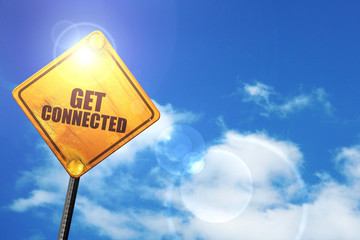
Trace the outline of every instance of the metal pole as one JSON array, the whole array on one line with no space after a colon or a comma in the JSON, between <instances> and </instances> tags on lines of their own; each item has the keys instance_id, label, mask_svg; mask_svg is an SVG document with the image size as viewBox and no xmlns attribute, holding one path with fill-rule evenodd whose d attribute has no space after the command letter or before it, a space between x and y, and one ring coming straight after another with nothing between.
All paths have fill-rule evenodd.
<instances>
[{"instance_id":1,"label":"metal pole","mask_svg":"<svg viewBox=\"0 0 360 240\"><path fill-rule=\"evenodd\" d=\"M80 178L75 178L70 176L67 193L66 196L63 213L59 232L58 239L59 240L67 240L68 238L71 222L75 203L78 187Z\"/></svg>"}]
</instances>

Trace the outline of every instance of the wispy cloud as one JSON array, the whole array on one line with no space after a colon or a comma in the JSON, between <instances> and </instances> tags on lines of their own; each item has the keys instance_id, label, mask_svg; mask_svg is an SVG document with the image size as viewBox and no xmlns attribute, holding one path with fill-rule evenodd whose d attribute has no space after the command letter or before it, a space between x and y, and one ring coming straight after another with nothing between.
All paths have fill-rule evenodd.
<instances>
[{"instance_id":1,"label":"wispy cloud","mask_svg":"<svg viewBox=\"0 0 360 240\"><path fill-rule=\"evenodd\" d=\"M243 102L252 102L256 104L262 108L262 115L267 116L273 115L277 115L281 117L286 117L290 114L298 112L306 108L310 108L316 106L320 106L324 109L327 114L331 114L333 110L332 106L328 99L328 95L323 88L318 88L309 93L300 93L299 95L290 97L284 97L275 91L272 87L260 82L256 82L255 84L242 83L241 87L238 89L240 93L243 97Z\"/></svg>"},{"instance_id":2,"label":"wispy cloud","mask_svg":"<svg viewBox=\"0 0 360 240\"><path fill-rule=\"evenodd\" d=\"M354 179L358 181L360 181L360 145L356 145L356 146L349 147L345 147L340 150L335 159L337 165L345 176L348 177L349 180Z\"/></svg>"},{"instance_id":3,"label":"wispy cloud","mask_svg":"<svg viewBox=\"0 0 360 240\"><path fill-rule=\"evenodd\" d=\"M56 193L49 192L42 190L33 190L30 197L28 198L21 198L14 201L10 206L11 209L18 212L24 212L28 210L30 208L41 206L49 204L54 204L52 203L56 202L59 197L60 196Z\"/></svg>"},{"instance_id":4,"label":"wispy cloud","mask_svg":"<svg viewBox=\"0 0 360 240\"><path fill-rule=\"evenodd\" d=\"M269 96L275 93L272 87L269 86L259 82L255 82L257 83L253 85L250 85L246 83L243 86L243 90L244 92L247 96L249 101L252 100L259 104L265 103L266 104L270 104L269 100Z\"/></svg>"},{"instance_id":5,"label":"wispy cloud","mask_svg":"<svg viewBox=\"0 0 360 240\"><path fill-rule=\"evenodd\" d=\"M138 209L131 208L126 210L119 211L104 207L89 198L82 197L77 200L77 208L80 212L80 217L83 224L86 228L94 230L101 236L106 236L106 238L115 239L143 239L156 240L168 235L171 236L173 233L169 227L169 221L181 227L183 224L181 218L168 216L164 214L152 210Z\"/></svg>"},{"instance_id":6,"label":"wispy cloud","mask_svg":"<svg viewBox=\"0 0 360 240\"><path fill-rule=\"evenodd\" d=\"M132 229L126 226L132 222L130 216L122 213L118 213L111 210L98 205L86 198L80 197L77 202L77 206L82 216L81 216L86 225L97 229L99 234L109 237L113 239L132 239L137 238L139 234L137 233L136 229Z\"/></svg>"},{"instance_id":7,"label":"wispy cloud","mask_svg":"<svg viewBox=\"0 0 360 240\"><path fill-rule=\"evenodd\" d=\"M46 238L43 233L39 232L41 233L39 233L28 238L28 240L46 240Z\"/></svg>"}]
</instances>

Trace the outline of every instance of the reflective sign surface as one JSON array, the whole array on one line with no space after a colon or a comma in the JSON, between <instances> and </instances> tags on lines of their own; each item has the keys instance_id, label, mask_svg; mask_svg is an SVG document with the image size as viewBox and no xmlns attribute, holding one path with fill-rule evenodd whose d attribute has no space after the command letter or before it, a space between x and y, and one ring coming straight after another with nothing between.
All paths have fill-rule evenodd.
<instances>
[{"instance_id":1,"label":"reflective sign surface","mask_svg":"<svg viewBox=\"0 0 360 240\"><path fill-rule=\"evenodd\" d=\"M78 177L82 175L123 145L159 119L160 113L133 76L102 33L96 30L16 88L12 93L15 99L39 132L61 163L71 176Z\"/></svg>"}]
</instances>

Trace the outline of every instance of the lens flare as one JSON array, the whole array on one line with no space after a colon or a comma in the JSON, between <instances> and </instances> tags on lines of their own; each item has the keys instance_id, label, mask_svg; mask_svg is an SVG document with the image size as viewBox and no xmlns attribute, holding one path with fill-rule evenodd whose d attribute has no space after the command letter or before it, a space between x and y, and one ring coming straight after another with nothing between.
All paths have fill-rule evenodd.
<instances>
[{"instance_id":1,"label":"lens flare","mask_svg":"<svg viewBox=\"0 0 360 240\"><path fill-rule=\"evenodd\" d=\"M77 57L79 63L83 66L85 66L92 62L93 57L93 53L89 47L83 47L76 53L76 57Z\"/></svg>"},{"instance_id":2,"label":"lens flare","mask_svg":"<svg viewBox=\"0 0 360 240\"><path fill-rule=\"evenodd\" d=\"M156 157L159 164L162 168L171 173L175 175L180 175L184 173L194 173L199 171L202 163L205 152L205 144L203 139L199 132L193 128L189 126L185 125L175 125L164 130L160 135L157 140L155 148Z\"/></svg>"},{"instance_id":3,"label":"lens flare","mask_svg":"<svg viewBox=\"0 0 360 240\"><path fill-rule=\"evenodd\" d=\"M181 181L181 185L180 189L182 198L185 205L196 217L207 222L227 222L239 216L246 208L252 196L253 186L251 173L245 163L237 156L229 152L221 150L210 150L206 155L203 161L205 164L202 171L197 174L191 175L183 175ZM198 167L197 162L194 167Z\"/></svg>"},{"instance_id":4,"label":"lens flare","mask_svg":"<svg viewBox=\"0 0 360 240\"><path fill-rule=\"evenodd\" d=\"M56 69L62 76L67 81L84 87L89 85L88 78L92 76L94 70L102 70L98 74L102 76L101 78L97 76L98 82L104 81L109 76L112 74L113 70L116 66L113 62L104 60L109 53L108 53L105 48L107 41L99 31L99 30L104 33L110 44L116 51L116 45L110 34L101 26L91 23L84 22L82 23L72 24L66 28L60 33L53 33L58 35L56 39L53 51L53 57L56 58L66 50L79 41L85 36L92 32L92 35L84 45L83 49L79 49L74 55L75 56L69 58L58 67ZM72 64L77 67L72 70L74 71L64 71L61 66L66 64ZM84 72L88 74L81 74L78 72ZM86 71L82 71L85 69L86 67Z\"/></svg>"},{"instance_id":5,"label":"lens flare","mask_svg":"<svg viewBox=\"0 0 360 240\"><path fill-rule=\"evenodd\" d=\"M199 173L203 170L205 165L204 160L204 154L194 153L196 152L192 152L188 154L187 154L184 159L183 162L183 166L186 173L195 174Z\"/></svg>"}]
</instances>

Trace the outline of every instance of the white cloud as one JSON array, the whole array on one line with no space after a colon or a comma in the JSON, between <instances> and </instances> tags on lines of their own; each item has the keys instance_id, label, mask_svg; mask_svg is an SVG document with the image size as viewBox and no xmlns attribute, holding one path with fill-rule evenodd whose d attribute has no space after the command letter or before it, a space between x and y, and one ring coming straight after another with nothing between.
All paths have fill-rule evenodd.
<instances>
[{"instance_id":1,"label":"white cloud","mask_svg":"<svg viewBox=\"0 0 360 240\"><path fill-rule=\"evenodd\" d=\"M285 115L289 113L301 110L311 104L311 96L305 95L300 95L293 98L281 105L275 106L273 106L274 109L278 109L279 112Z\"/></svg>"},{"instance_id":2,"label":"white cloud","mask_svg":"<svg viewBox=\"0 0 360 240\"><path fill-rule=\"evenodd\" d=\"M359 145L347 148L343 148L338 154L335 159L337 164L340 168L344 175L349 178L349 181L353 179L357 181L360 181L360 145Z\"/></svg>"},{"instance_id":3,"label":"white cloud","mask_svg":"<svg viewBox=\"0 0 360 240\"><path fill-rule=\"evenodd\" d=\"M59 202L56 200L60 197L57 193L49 192L42 190L33 190L30 197L28 198L20 198L16 200L10 205L10 209L11 209L17 212L24 212L31 208L36 207L52 204L55 202Z\"/></svg>"},{"instance_id":4,"label":"white cloud","mask_svg":"<svg viewBox=\"0 0 360 240\"><path fill-rule=\"evenodd\" d=\"M163 119L143 133L83 177L80 182L79 194L76 205L79 215L75 216L73 224L77 224L98 234L95 238L114 239L160 239L165 236L177 235L179 239L234 240L242 239L253 240L264 239L293 240L355 240L360 239L358 228L360 224L360 146L342 148L335 158L335 162L346 178L346 182L340 183L331 178L327 173L320 174L320 184L308 186L308 195L300 175L304 164L304 158L297 145L291 142L273 138L264 133L240 133L236 131L227 131L215 144L208 146L204 161L204 170L196 174L179 177L170 174L156 165L154 150L156 139L166 128L190 119L195 120L196 116L190 113L176 111L170 105L160 107ZM46 211L41 206L56 205L62 208L68 177L54 157L48 159L42 160L39 166L24 174L20 181L19 187L33 183L30 197L15 199L9 208L15 211L22 212L36 207L40 211ZM140 176L137 172L145 161L148 169L142 170ZM259 95L266 96L267 93L259 91ZM51 155L47 149L44 155ZM49 172L50 176L40 172ZM258 90L251 90L255 95ZM140 157L149 159L136 160Z\"/></svg>"},{"instance_id":5,"label":"white cloud","mask_svg":"<svg viewBox=\"0 0 360 240\"><path fill-rule=\"evenodd\" d=\"M344 174L347 178L348 182L342 184L337 182L328 175L319 175L322 181L317 185L311 186L310 197L310 202L306 203L291 204L287 200L280 205L275 205L275 207L262 210L258 206L265 205L272 205L274 200L269 193L265 193L261 198L262 204L257 206L256 195L256 185L254 192L254 197L245 212L232 221L221 224L210 224L193 217L188 229L192 229L194 236L202 236L206 239L212 240L225 239L255 239L282 239L333 240L339 239L346 240L353 240L360 239L360 234L358 230L360 223L360 183L357 170L360 162L359 146L355 146L348 148L343 148L338 154L335 159L337 163L341 165ZM288 154L294 152L294 147L289 143L281 143L283 151L290 148L283 148L287 146L293 149L288 152L287 156L293 156L287 160L298 159L297 154ZM266 143L273 147L280 144L272 139ZM241 139L247 137L235 133L231 133L237 135L230 138L237 138ZM275 171L279 171L284 173L284 169L276 167ZM276 198L280 198L286 199L286 197L277 195ZM270 192L279 191L279 188L275 188ZM272 179L260 178L266 182ZM262 136L260 141L264 142L264 136ZM257 174L253 174L255 182ZM253 134L252 138L257 138ZM270 169L265 165L265 169ZM228 143L233 141L226 140ZM261 149L257 149L257 153ZM304 211L308 214L304 215ZM260 188L259 191L264 190Z\"/></svg>"},{"instance_id":6,"label":"white cloud","mask_svg":"<svg viewBox=\"0 0 360 240\"><path fill-rule=\"evenodd\" d=\"M35 167L29 171L25 171L21 173L21 177L17 180L17 187L20 188L25 187L31 185L36 188L43 189L47 191L58 192L66 192L66 189L68 181L68 177L65 173L63 168L52 152L49 148L44 142L35 146L36 156L33 156L31 160ZM40 158L35 161L34 160L35 157Z\"/></svg>"},{"instance_id":7,"label":"white cloud","mask_svg":"<svg viewBox=\"0 0 360 240\"><path fill-rule=\"evenodd\" d=\"M327 94L323 88L318 88L307 94L303 93L302 94L285 99L285 98L274 91L272 87L262 83L258 82L252 85L245 82L242 87L239 89L243 96L243 101L248 102L253 102L258 105L263 109L262 115L269 116L273 114L277 115L281 117L286 117L292 113L298 112L306 108L310 108L316 106L321 106L325 110L327 114L332 114L333 108L331 104L328 100Z\"/></svg>"},{"instance_id":8,"label":"white cloud","mask_svg":"<svg viewBox=\"0 0 360 240\"><path fill-rule=\"evenodd\" d=\"M148 210L143 210L125 209L121 212L108 209L101 206L93 201L91 201L87 198L82 197L77 200L77 209L80 213L81 222L87 229L95 229L100 236L105 236L111 239L143 239L156 240L161 239L162 236L172 234L171 227L169 229L170 222L179 226L184 225L179 217L167 217L163 214Z\"/></svg>"},{"instance_id":9,"label":"white cloud","mask_svg":"<svg viewBox=\"0 0 360 240\"><path fill-rule=\"evenodd\" d=\"M250 240L261 239L299 239L306 221L307 207L303 204L306 196L301 194L304 186L297 169L302 163L302 156L298 149L293 143L285 141L279 141L260 133L254 134L242 134L232 131L227 133L219 144L211 146L205 159L205 171L185 179L184 183L178 189L174 190L173 203L180 209L184 209L181 204L195 215L188 218L188 224L174 229L182 233L184 239L194 239L198 237L211 240L227 239L231 240L244 239ZM251 182L247 176L246 171L251 172L253 192L248 188ZM296 200L300 203L295 205ZM251 195L248 203L249 194Z\"/></svg>"},{"instance_id":10,"label":"white cloud","mask_svg":"<svg viewBox=\"0 0 360 240\"><path fill-rule=\"evenodd\" d=\"M182 182L180 187L183 204L198 218L211 222L223 222L231 220L235 218L245 210L252 196L253 188L251 173L245 163L235 155L229 152L217 149L210 149L206 155L204 161L205 165L203 170L199 173L191 175L187 175L183 176Z\"/></svg>"},{"instance_id":11,"label":"white cloud","mask_svg":"<svg viewBox=\"0 0 360 240\"><path fill-rule=\"evenodd\" d=\"M328 95L324 89L322 88L318 88L313 91L313 95L317 100L320 104L321 103L328 114L332 114L333 110L333 106L331 104L328 99Z\"/></svg>"},{"instance_id":12,"label":"white cloud","mask_svg":"<svg viewBox=\"0 0 360 240\"><path fill-rule=\"evenodd\" d=\"M174 211L179 211L184 214L175 217L172 215L168 216L152 210L130 211L120 214L98 206L92 206L86 211L101 209L101 215L107 218L101 221L107 223L106 227L98 223L92 223L93 216L88 216L86 222L113 239L120 239L120 236L129 239L143 238L152 239L158 239L166 235L176 234L182 239L190 240L198 238L213 240L225 239L230 240L244 239L251 240L263 239L290 240L294 239L319 240L355 240L360 238L358 227L360 223L360 192L359 181L352 181L357 177L345 169L359 162L359 147L343 148L336 157L335 161L341 161L346 176L352 179L351 183L342 184L338 183L329 176L322 177L320 184L311 187L309 203L306 200L307 196L303 196L304 187L298 171L303 161L302 156L296 145L287 141L280 141L269 137L262 133L250 134L242 134L232 131L227 133L219 144L211 146L205 159L205 171L188 178L183 178L182 184L178 186L169 183L167 188L157 189L149 188L145 191L151 192L165 204L173 204ZM235 182L237 178L244 179L244 174L237 175L243 167L242 163L230 161L232 154L237 156L237 161L242 160L252 174L253 186L254 190L247 208L242 212L233 204L233 200L244 198L241 194L250 192L245 188ZM130 222L145 229L133 234ZM221 219L224 213L233 213L235 217ZM115 232L117 228L130 231L122 233ZM215 154L224 151L231 154L222 153L221 158ZM280 177L281 183L273 184ZM218 216L220 221L214 221Z\"/></svg>"},{"instance_id":13,"label":"white cloud","mask_svg":"<svg viewBox=\"0 0 360 240\"><path fill-rule=\"evenodd\" d=\"M309 205L309 213L307 227L303 239L316 240L334 240L338 239L347 240L351 240L360 239L360 234L357 227L360 226L360 215L359 206L360 194L353 193L353 191L358 191L359 188L355 189L348 186L339 184L332 181L322 185L320 191L316 196L315 201Z\"/></svg>"},{"instance_id":14,"label":"white cloud","mask_svg":"<svg viewBox=\"0 0 360 240\"><path fill-rule=\"evenodd\" d=\"M82 197L83 198L78 198L76 207L80 211L82 220L87 226L96 228L100 235L104 235L113 239L124 239L135 238L139 235L136 230L133 230L126 226L130 221L131 223L131 218L125 214L117 213L96 204L87 199Z\"/></svg>"},{"instance_id":15,"label":"white cloud","mask_svg":"<svg viewBox=\"0 0 360 240\"><path fill-rule=\"evenodd\" d=\"M255 82L257 83L254 85L244 84L244 90L247 95L248 95L250 101L250 98L260 104L261 102L265 101L265 103L269 103L269 96L275 93L272 87L269 86L259 82Z\"/></svg>"}]
</instances>

